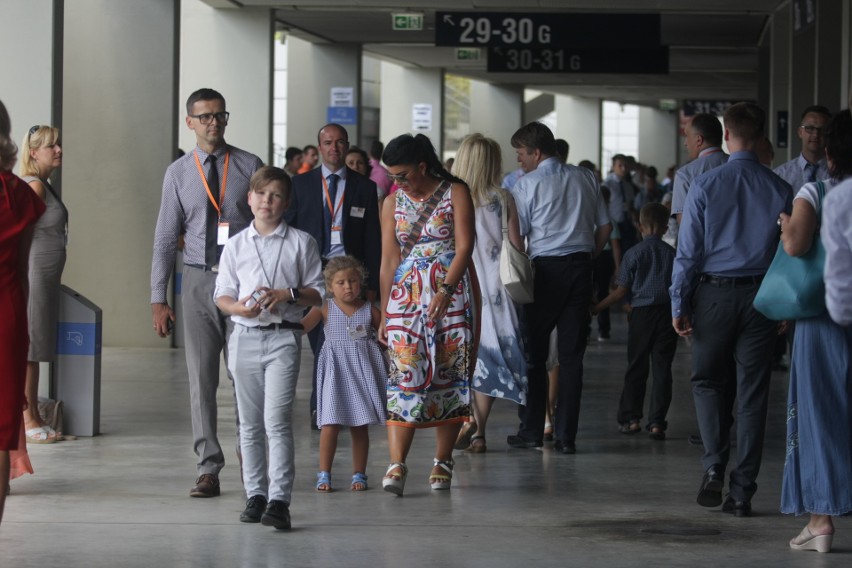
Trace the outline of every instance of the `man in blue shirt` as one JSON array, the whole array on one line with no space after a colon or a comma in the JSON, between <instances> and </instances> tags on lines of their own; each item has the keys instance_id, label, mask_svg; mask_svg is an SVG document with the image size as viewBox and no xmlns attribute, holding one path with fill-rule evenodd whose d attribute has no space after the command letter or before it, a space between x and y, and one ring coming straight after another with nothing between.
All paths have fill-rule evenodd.
<instances>
[{"instance_id":1,"label":"man in blue shirt","mask_svg":"<svg viewBox=\"0 0 852 568\"><path fill-rule=\"evenodd\" d=\"M694 401L705 452L701 460L705 471L697 499L701 506L712 507L721 505L725 471L730 453L729 422L726 418L726 389L731 377L725 370L732 353L736 362L738 460L730 476L729 494L722 511L745 517L751 514L751 499L757 488L756 479L760 467L768 398L771 359L776 325L754 309L753 299L774 255L778 240L777 216L792 209L791 186L760 164L754 149L764 134L765 113L752 103L736 103L724 115L725 137L731 154L727 163L696 177L692 182L685 204L671 286L673 326L680 336L694 336L692 377Z\"/></svg>"},{"instance_id":2,"label":"man in blue shirt","mask_svg":"<svg viewBox=\"0 0 852 568\"><path fill-rule=\"evenodd\" d=\"M515 448L535 448L543 445L547 391L546 363L551 332L556 328L558 333L559 387L554 430L555 450L567 454L576 453L575 441L578 425L587 327L590 319L589 306L592 296L592 258L602 250L612 229L604 200L594 174L586 169L560 163L552 132L542 123L531 123L516 131L511 141L525 175L510 190L517 205L521 234L526 237L528 252L535 264L534 302L525 306L532 365L529 371L527 405L518 408L521 424L518 434L509 436L506 443Z\"/></svg>"}]
</instances>

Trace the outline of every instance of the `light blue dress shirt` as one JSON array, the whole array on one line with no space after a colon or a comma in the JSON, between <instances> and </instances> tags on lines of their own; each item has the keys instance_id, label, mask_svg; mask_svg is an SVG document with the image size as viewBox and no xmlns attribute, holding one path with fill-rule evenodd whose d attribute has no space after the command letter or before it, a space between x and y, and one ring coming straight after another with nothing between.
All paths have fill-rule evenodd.
<instances>
[{"instance_id":1,"label":"light blue dress shirt","mask_svg":"<svg viewBox=\"0 0 852 568\"><path fill-rule=\"evenodd\" d=\"M601 192L593 173L587 169L561 163L557 158L547 158L538 165L537 169L522 176L511 190L517 205L521 234L527 238L529 255L533 258L540 256L563 256L579 252L593 252L595 247L595 228L610 223L608 212Z\"/></svg>"},{"instance_id":2,"label":"light blue dress shirt","mask_svg":"<svg viewBox=\"0 0 852 568\"><path fill-rule=\"evenodd\" d=\"M824 270L824 276L826 288L826 305L831 318L837 323L844 326L852 324L852 271L852 179L847 179L826 194L822 215L821 236L826 252L826 260Z\"/></svg>"},{"instance_id":3,"label":"light blue dress shirt","mask_svg":"<svg viewBox=\"0 0 852 568\"><path fill-rule=\"evenodd\" d=\"M685 203L672 279L671 292L673 317L689 314L689 302L702 274L726 277L757 276L765 274L774 256L779 236L777 220L781 212L791 213L792 207L792 191L790 185L760 164L755 153L747 151L731 153L726 164L702 174L693 180Z\"/></svg>"},{"instance_id":4,"label":"light blue dress shirt","mask_svg":"<svg viewBox=\"0 0 852 568\"><path fill-rule=\"evenodd\" d=\"M798 191L804 184L810 181L824 180L830 177L825 157L815 164L817 167L815 176L812 180L805 168L810 164L801 153L799 156L775 168L774 173L786 181L790 184L794 192Z\"/></svg>"},{"instance_id":5,"label":"light blue dress shirt","mask_svg":"<svg viewBox=\"0 0 852 568\"><path fill-rule=\"evenodd\" d=\"M695 159L681 167L677 169L673 185L672 207L671 212L673 216L682 213L687 194L691 183L694 178L727 162L728 156L718 147L708 147L701 151Z\"/></svg>"}]
</instances>

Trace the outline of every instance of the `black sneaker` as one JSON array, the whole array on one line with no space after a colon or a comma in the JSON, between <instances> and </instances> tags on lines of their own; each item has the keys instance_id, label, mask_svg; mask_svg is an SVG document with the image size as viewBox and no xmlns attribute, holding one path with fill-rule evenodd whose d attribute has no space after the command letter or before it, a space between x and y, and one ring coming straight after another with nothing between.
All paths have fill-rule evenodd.
<instances>
[{"instance_id":1,"label":"black sneaker","mask_svg":"<svg viewBox=\"0 0 852 568\"><path fill-rule=\"evenodd\" d=\"M261 518L261 523L265 526L272 526L277 529L282 530L289 530L291 527L291 521L288 504L279 500L270 500Z\"/></svg>"},{"instance_id":2,"label":"black sneaker","mask_svg":"<svg viewBox=\"0 0 852 568\"><path fill-rule=\"evenodd\" d=\"M245 509L240 516L240 521L246 523L259 523L267 506L267 501L265 497L261 495L254 495L247 500Z\"/></svg>"}]
</instances>

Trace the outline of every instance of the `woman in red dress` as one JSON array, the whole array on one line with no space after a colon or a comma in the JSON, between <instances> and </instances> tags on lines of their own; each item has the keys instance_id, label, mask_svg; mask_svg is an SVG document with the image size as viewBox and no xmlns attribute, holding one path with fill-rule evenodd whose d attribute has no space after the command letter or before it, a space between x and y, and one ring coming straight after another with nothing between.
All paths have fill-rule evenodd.
<instances>
[{"instance_id":1,"label":"woman in red dress","mask_svg":"<svg viewBox=\"0 0 852 568\"><path fill-rule=\"evenodd\" d=\"M44 211L45 207L28 185L10 171L16 161L17 149L10 136L11 127L8 112L0 100L0 522L2 518L10 469L9 451L18 449L24 401L24 386L28 345L27 318L27 264L34 223Z\"/></svg>"}]
</instances>

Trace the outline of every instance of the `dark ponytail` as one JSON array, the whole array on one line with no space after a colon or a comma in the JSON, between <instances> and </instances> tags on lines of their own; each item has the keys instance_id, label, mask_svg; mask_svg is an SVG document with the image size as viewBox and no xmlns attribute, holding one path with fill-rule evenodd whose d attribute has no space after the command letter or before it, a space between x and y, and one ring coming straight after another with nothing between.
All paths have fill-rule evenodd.
<instances>
[{"instance_id":1,"label":"dark ponytail","mask_svg":"<svg viewBox=\"0 0 852 568\"><path fill-rule=\"evenodd\" d=\"M414 164L425 163L427 167L427 174L439 179L455 183L466 185L462 180L454 176L445 169L441 161L437 155L429 138L422 134L415 135L403 134L390 141L386 146L381 160L388 166L396 166L406 164Z\"/></svg>"}]
</instances>

